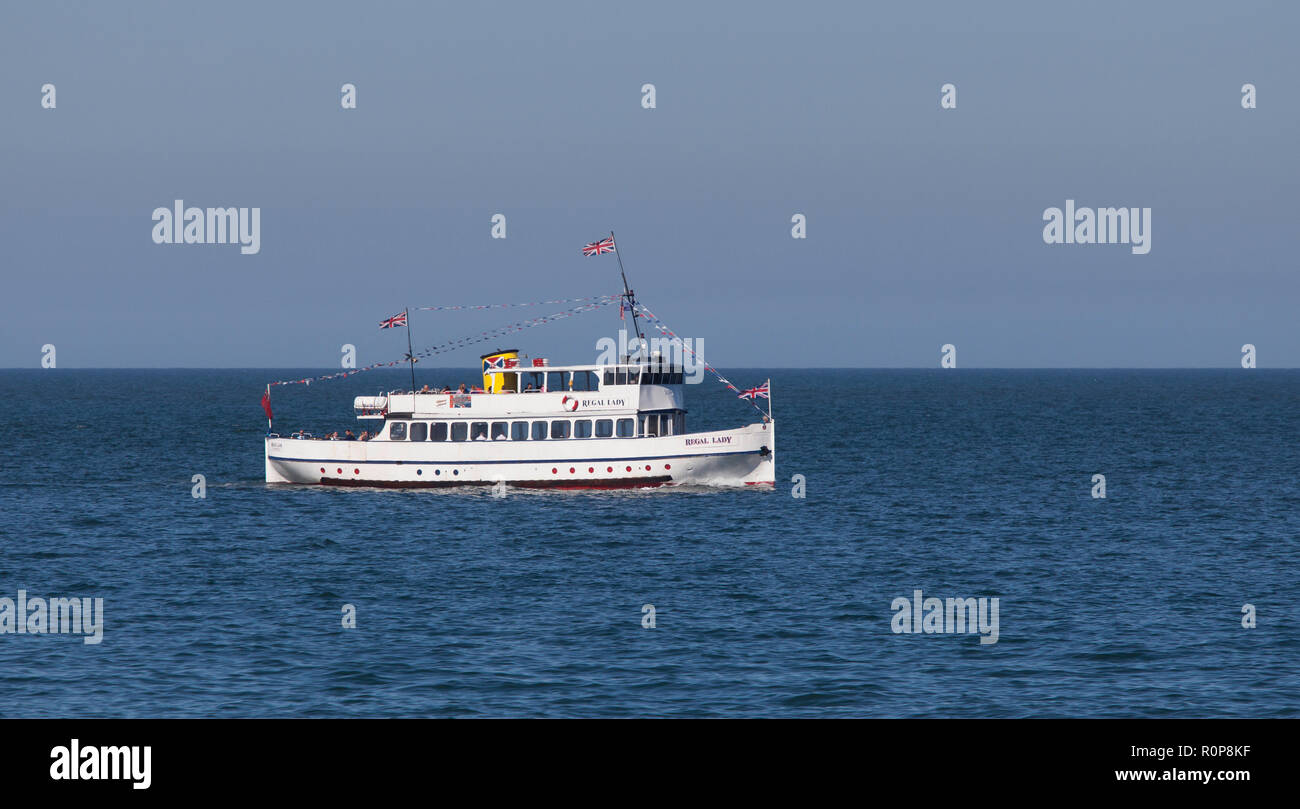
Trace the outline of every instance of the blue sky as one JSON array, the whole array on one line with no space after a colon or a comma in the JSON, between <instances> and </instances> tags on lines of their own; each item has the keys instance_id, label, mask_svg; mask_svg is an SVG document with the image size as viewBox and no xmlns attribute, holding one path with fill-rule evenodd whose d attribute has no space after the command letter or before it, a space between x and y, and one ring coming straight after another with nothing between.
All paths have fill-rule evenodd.
<instances>
[{"instance_id":1,"label":"blue sky","mask_svg":"<svg viewBox=\"0 0 1300 809\"><path fill-rule=\"evenodd\" d=\"M1296 6L1281 3L893 4L298 4L66 4L21 2L0 9L0 229L4 245L0 367L39 367L42 344L57 346L59 367L337 367L341 344L356 344L360 365L401 357L405 337L375 324L404 306L543 300L619 291L614 257L582 258L580 246L614 228L638 296L680 333L705 340L705 357L717 366L937 367L943 343L956 344L960 367L1235 367L1243 342L1257 345L1260 367L1300 367L1300 286L1293 249L1300 112ZM243 256L236 245L154 245L151 212L178 199L199 207L261 207L261 252ZM1152 252L1134 256L1125 245L1045 245L1042 212L1069 199L1081 206L1151 207ZM609 309L523 334L520 348L568 362L595 359L595 340L617 331L617 313ZM510 322L509 310L473 315L419 313L412 322L417 348ZM957 109L940 110L940 85L957 85ZM476 349L443 356L437 365L475 364ZM340 85L357 85L357 110L340 108ZM807 215L808 239L790 238L793 213ZM1241 108L1241 85L1257 85L1258 109ZM507 215L507 239L489 238L494 213ZM41 108L41 85L56 84L57 109ZM657 108L641 108L641 86L655 84Z\"/></svg>"}]
</instances>

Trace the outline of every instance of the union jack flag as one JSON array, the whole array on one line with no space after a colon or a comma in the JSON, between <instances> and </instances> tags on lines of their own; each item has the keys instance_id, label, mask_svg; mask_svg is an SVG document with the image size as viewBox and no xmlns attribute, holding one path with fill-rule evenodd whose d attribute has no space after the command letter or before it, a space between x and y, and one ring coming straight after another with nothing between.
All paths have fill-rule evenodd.
<instances>
[{"instance_id":1,"label":"union jack flag","mask_svg":"<svg viewBox=\"0 0 1300 809\"><path fill-rule=\"evenodd\" d=\"M583 249L583 256L593 256L605 253L616 252L615 247L615 242L612 236L605 239L587 244Z\"/></svg>"},{"instance_id":2,"label":"union jack flag","mask_svg":"<svg viewBox=\"0 0 1300 809\"><path fill-rule=\"evenodd\" d=\"M407 315L405 312L393 316L382 321L380 325L381 329L393 328L399 326L407 326Z\"/></svg>"},{"instance_id":3,"label":"union jack flag","mask_svg":"<svg viewBox=\"0 0 1300 809\"><path fill-rule=\"evenodd\" d=\"M769 393L770 379L763 384L763 385L749 389L739 394L738 398L747 398L753 400L759 398L770 398Z\"/></svg>"},{"instance_id":4,"label":"union jack flag","mask_svg":"<svg viewBox=\"0 0 1300 809\"><path fill-rule=\"evenodd\" d=\"M506 358L502 357L484 359L484 370L495 369L502 369L506 367Z\"/></svg>"}]
</instances>

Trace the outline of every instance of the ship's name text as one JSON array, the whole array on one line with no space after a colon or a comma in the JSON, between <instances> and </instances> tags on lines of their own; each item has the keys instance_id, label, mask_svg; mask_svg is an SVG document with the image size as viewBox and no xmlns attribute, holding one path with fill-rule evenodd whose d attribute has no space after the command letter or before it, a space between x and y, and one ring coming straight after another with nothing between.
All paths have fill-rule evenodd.
<instances>
[{"instance_id":1,"label":"ship's name text","mask_svg":"<svg viewBox=\"0 0 1300 809\"><path fill-rule=\"evenodd\" d=\"M685 439L686 446L717 444L731 444L732 436L712 436L714 437L690 438Z\"/></svg>"}]
</instances>

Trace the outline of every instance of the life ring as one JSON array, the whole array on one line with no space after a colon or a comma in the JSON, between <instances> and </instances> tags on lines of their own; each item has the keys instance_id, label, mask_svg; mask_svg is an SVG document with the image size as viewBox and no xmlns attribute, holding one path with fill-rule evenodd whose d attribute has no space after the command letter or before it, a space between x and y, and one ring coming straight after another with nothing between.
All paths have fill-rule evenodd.
<instances>
[{"instance_id":1,"label":"life ring","mask_svg":"<svg viewBox=\"0 0 1300 809\"><path fill-rule=\"evenodd\" d=\"M572 397L565 395L562 399L561 403L563 408L571 412L578 410L578 401L576 397Z\"/></svg>"}]
</instances>

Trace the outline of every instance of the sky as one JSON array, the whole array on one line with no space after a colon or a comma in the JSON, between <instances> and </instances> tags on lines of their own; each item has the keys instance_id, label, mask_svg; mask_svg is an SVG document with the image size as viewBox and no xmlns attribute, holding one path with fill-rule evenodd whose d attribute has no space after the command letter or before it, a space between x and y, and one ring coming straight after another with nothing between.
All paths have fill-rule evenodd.
<instances>
[{"instance_id":1,"label":"sky","mask_svg":"<svg viewBox=\"0 0 1300 809\"><path fill-rule=\"evenodd\" d=\"M580 3L60 3L14 0L0 8L0 367L40 368L45 344L56 346L58 367L338 367L343 344L356 345L358 365L401 358L406 336L377 322L405 307L540 301L620 292L614 256L582 257L580 247L613 231L636 295L678 333L704 342L704 358L717 367L938 367L946 343L962 367L1239 367L1243 344L1255 345L1259 367L1300 367L1300 285L1295 258L1300 118L1300 6L1284 3ZM153 211L181 199L187 206L260 208L260 252L245 256L235 244L154 244ZM1081 207L1151 208L1150 253L1135 255L1127 244L1045 244L1043 212L1069 200ZM524 332L505 342L558 362L589 362L620 326L615 307ZM564 307L467 313L414 312L410 332L417 349ZM437 366L470 365L498 341L440 356ZM942 109L942 85L955 85L956 108ZM1256 85L1256 108L1242 108L1243 84ZM506 239L492 239L493 215L506 216ZM345 83L356 86L356 109L340 105ZM793 215L806 216L806 238L792 238ZM55 85L55 108L42 106L44 84ZM655 107L643 107L645 83L654 84Z\"/></svg>"}]
</instances>

